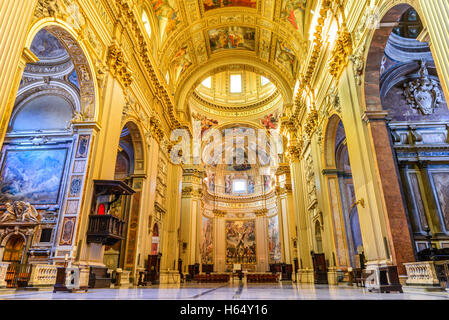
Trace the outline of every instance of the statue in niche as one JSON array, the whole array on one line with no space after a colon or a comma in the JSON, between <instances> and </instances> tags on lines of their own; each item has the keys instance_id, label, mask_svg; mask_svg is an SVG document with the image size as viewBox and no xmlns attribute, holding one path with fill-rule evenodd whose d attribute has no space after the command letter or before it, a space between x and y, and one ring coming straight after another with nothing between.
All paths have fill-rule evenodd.
<instances>
[{"instance_id":1,"label":"statue in niche","mask_svg":"<svg viewBox=\"0 0 449 320\"><path fill-rule=\"evenodd\" d=\"M436 108L438 107L442 100L441 93L438 82L430 78L426 64L426 60L422 59L420 69L418 73L419 74L419 78L413 81L404 84L404 95L406 99L408 104L414 109L416 109L422 112L422 114L427 115L433 114Z\"/></svg>"}]
</instances>

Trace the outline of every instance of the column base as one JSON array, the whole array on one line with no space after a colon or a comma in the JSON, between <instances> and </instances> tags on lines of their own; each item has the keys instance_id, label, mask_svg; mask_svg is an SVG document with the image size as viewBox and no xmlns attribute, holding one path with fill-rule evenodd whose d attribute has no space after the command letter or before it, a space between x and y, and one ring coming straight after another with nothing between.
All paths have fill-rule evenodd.
<instances>
[{"instance_id":1,"label":"column base","mask_svg":"<svg viewBox=\"0 0 449 320\"><path fill-rule=\"evenodd\" d=\"M176 270L163 270L160 272L160 276L159 283L162 284L180 284L180 275L178 271Z\"/></svg>"},{"instance_id":2,"label":"column base","mask_svg":"<svg viewBox=\"0 0 449 320\"><path fill-rule=\"evenodd\" d=\"M335 267L329 267L328 270L327 274L328 282L329 285L338 285L338 275Z\"/></svg>"},{"instance_id":3,"label":"column base","mask_svg":"<svg viewBox=\"0 0 449 320\"><path fill-rule=\"evenodd\" d=\"M300 269L298 274L297 272L297 282L300 283L314 283L314 276L313 269Z\"/></svg>"},{"instance_id":4,"label":"column base","mask_svg":"<svg viewBox=\"0 0 449 320\"><path fill-rule=\"evenodd\" d=\"M365 287L371 292L383 293L387 293L396 291L401 293L403 292L402 287L399 280L397 266L393 265L375 264L371 264L366 267L366 272L372 274L365 280Z\"/></svg>"}]
</instances>

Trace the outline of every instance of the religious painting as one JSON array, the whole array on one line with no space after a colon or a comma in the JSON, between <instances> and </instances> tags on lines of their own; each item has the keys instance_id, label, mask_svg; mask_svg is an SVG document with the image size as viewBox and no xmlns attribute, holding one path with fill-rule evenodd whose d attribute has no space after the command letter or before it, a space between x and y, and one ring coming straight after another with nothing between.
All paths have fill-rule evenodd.
<instances>
[{"instance_id":1,"label":"religious painting","mask_svg":"<svg viewBox=\"0 0 449 320\"><path fill-rule=\"evenodd\" d=\"M261 123L267 130L272 129L277 129L279 120L279 116L276 114L270 114L261 119Z\"/></svg>"},{"instance_id":2,"label":"religious painting","mask_svg":"<svg viewBox=\"0 0 449 320\"><path fill-rule=\"evenodd\" d=\"M63 223L63 227L61 236L59 245L70 245L72 244L72 240L76 218L74 217L65 217Z\"/></svg>"},{"instance_id":3,"label":"religious painting","mask_svg":"<svg viewBox=\"0 0 449 320\"><path fill-rule=\"evenodd\" d=\"M427 225L427 220L424 207L423 198L422 200L419 184L418 177L416 173L412 172L409 173L410 184L414 200L415 205L419 220L420 223L422 228Z\"/></svg>"},{"instance_id":4,"label":"religious painting","mask_svg":"<svg viewBox=\"0 0 449 320\"><path fill-rule=\"evenodd\" d=\"M192 113L192 118L197 121L200 121L201 123L201 135L203 135L205 131L206 131L210 128L216 125L218 125L218 121L214 119L210 119L205 116L198 113Z\"/></svg>"},{"instance_id":5,"label":"religious painting","mask_svg":"<svg viewBox=\"0 0 449 320\"><path fill-rule=\"evenodd\" d=\"M263 175L264 185L264 192L265 192L269 191L271 184L272 179L271 178L269 175Z\"/></svg>"},{"instance_id":6,"label":"religious painting","mask_svg":"<svg viewBox=\"0 0 449 320\"><path fill-rule=\"evenodd\" d=\"M214 9L230 7L241 7L256 8L257 2L257 0L202 0L204 7L204 11L208 11Z\"/></svg>"},{"instance_id":7,"label":"religious painting","mask_svg":"<svg viewBox=\"0 0 449 320\"><path fill-rule=\"evenodd\" d=\"M175 81L177 81L182 74L192 65L191 59L189 54L187 51L187 45L179 49L177 53L175 55L172 60L172 63L174 67L174 73Z\"/></svg>"},{"instance_id":8,"label":"religious painting","mask_svg":"<svg viewBox=\"0 0 449 320\"><path fill-rule=\"evenodd\" d=\"M215 173L214 175L213 173L209 175L208 180L208 187L210 192L215 192Z\"/></svg>"},{"instance_id":9,"label":"religious painting","mask_svg":"<svg viewBox=\"0 0 449 320\"><path fill-rule=\"evenodd\" d=\"M297 63L297 58L295 54L291 47L285 42L279 40L277 41L276 56L276 61L282 65L289 71L293 74L295 67Z\"/></svg>"},{"instance_id":10,"label":"religious painting","mask_svg":"<svg viewBox=\"0 0 449 320\"><path fill-rule=\"evenodd\" d=\"M244 27L234 26L227 27L209 30L208 33L211 51L213 53L221 50L234 49L242 49L254 51L255 49L255 35L256 33L255 28Z\"/></svg>"},{"instance_id":11,"label":"religious painting","mask_svg":"<svg viewBox=\"0 0 449 320\"><path fill-rule=\"evenodd\" d=\"M255 183L254 176L250 175L248 177L248 194L253 194L255 191Z\"/></svg>"},{"instance_id":12,"label":"religious painting","mask_svg":"<svg viewBox=\"0 0 449 320\"><path fill-rule=\"evenodd\" d=\"M164 39L180 24L179 11L175 0L152 0L153 9L155 14L158 21L160 32L161 38Z\"/></svg>"},{"instance_id":13,"label":"religious painting","mask_svg":"<svg viewBox=\"0 0 449 320\"><path fill-rule=\"evenodd\" d=\"M225 178L225 193L228 194L232 194L232 179L231 175L226 175Z\"/></svg>"},{"instance_id":14,"label":"religious painting","mask_svg":"<svg viewBox=\"0 0 449 320\"><path fill-rule=\"evenodd\" d=\"M304 25L304 17L307 4L307 0L284 0L281 11L281 19L288 22L290 24L297 30L301 30Z\"/></svg>"},{"instance_id":15,"label":"religious painting","mask_svg":"<svg viewBox=\"0 0 449 320\"><path fill-rule=\"evenodd\" d=\"M42 28L36 35L29 49L40 59L57 59L62 57L68 55L67 51L57 38L50 33L46 30Z\"/></svg>"},{"instance_id":16,"label":"religious painting","mask_svg":"<svg viewBox=\"0 0 449 320\"><path fill-rule=\"evenodd\" d=\"M213 254L213 220L205 217L203 217L202 222L202 231L201 252L201 256L202 264L212 264L214 263Z\"/></svg>"},{"instance_id":17,"label":"religious painting","mask_svg":"<svg viewBox=\"0 0 449 320\"><path fill-rule=\"evenodd\" d=\"M245 264L257 264L256 253L255 220L249 220L247 221L226 221L226 264L234 264L238 263Z\"/></svg>"},{"instance_id":18,"label":"religious painting","mask_svg":"<svg viewBox=\"0 0 449 320\"><path fill-rule=\"evenodd\" d=\"M449 230L449 172L441 172L437 173L433 173L432 176L434 181L436 193L437 193L442 215L446 226Z\"/></svg>"},{"instance_id":19,"label":"religious painting","mask_svg":"<svg viewBox=\"0 0 449 320\"><path fill-rule=\"evenodd\" d=\"M65 147L60 149L12 150L8 150L5 156L1 172L0 189L0 202L15 201L26 201L32 204L57 204L60 192L60 187L66 162L67 150Z\"/></svg>"},{"instance_id":20,"label":"religious painting","mask_svg":"<svg viewBox=\"0 0 449 320\"><path fill-rule=\"evenodd\" d=\"M277 215L273 217L271 217L268 221L268 232L269 254L269 263L273 264L278 263L281 261L281 248L279 228L279 220Z\"/></svg>"}]
</instances>

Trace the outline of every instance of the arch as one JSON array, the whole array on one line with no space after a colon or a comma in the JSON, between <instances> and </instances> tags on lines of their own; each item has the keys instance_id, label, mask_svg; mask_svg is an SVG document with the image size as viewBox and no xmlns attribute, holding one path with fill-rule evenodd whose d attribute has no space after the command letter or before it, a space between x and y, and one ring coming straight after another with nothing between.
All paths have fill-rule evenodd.
<instances>
[{"instance_id":1,"label":"arch","mask_svg":"<svg viewBox=\"0 0 449 320\"><path fill-rule=\"evenodd\" d=\"M181 79L176 88L175 97L175 103L178 107L178 111L185 111L187 108L187 101L189 96L198 85L213 72L219 70L225 71L229 66L230 62L229 58L229 54L217 54L217 56L208 60L206 64L189 70L189 75L186 75ZM233 54L232 59L233 68L236 65L246 68L253 68L253 71L265 76L280 90L285 104L289 104L293 102L293 86L289 82L282 74L282 73L271 66L259 60L253 56L245 55L243 53L237 57Z\"/></svg>"},{"instance_id":2,"label":"arch","mask_svg":"<svg viewBox=\"0 0 449 320\"><path fill-rule=\"evenodd\" d=\"M30 28L26 42L26 47L30 48L33 40L39 31L44 29L57 38L67 51L75 68L80 86L81 103L80 112L85 120L98 121L101 115L99 105L99 90L95 72L95 65L92 58L88 53L89 52L82 41L78 41L79 37L77 31L68 23L58 18L45 18L39 20L34 24Z\"/></svg>"},{"instance_id":3,"label":"arch","mask_svg":"<svg viewBox=\"0 0 449 320\"><path fill-rule=\"evenodd\" d=\"M323 251L322 235L321 230L321 225L319 220L318 219L315 223L314 228L315 228L314 232L316 245L316 249L317 253L322 253Z\"/></svg>"},{"instance_id":4,"label":"arch","mask_svg":"<svg viewBox=\"0 0 449 320\"><path fill-rule=\"evenodd\" d=\"M380 90L381 67L385 49L394 27L391 23L393 21L398 21L401 17L408 9L413 8L422 16L418 6L414 3L415 1L404 2L399 4L392 1L386 1L380 6L379 13L382 18L380 22L381 24L389 22L391 26L378 28L367 38L370 39L365 61L364 83L362 87L362 94L364 105L367 111L378 111L382 110Z\"/></svg>"},{"instance_id":5,"label":"arch","mask_svg":"<svg viewBox=\"0 0 449 320\"><path fill-rule=\"evenodd\" d=\"M11 262L21 262L23 258L25 248L26 240L18 234L12 234L9 238L5 245L4 251L3 254L2 261Z\"/></svg>"},{"instance_id":6,"label":"arch","mask_svg":"<svg viewBox=\"0 0 449 320\"><path fill-rule=\"evenodd\" d=\"M131 118L126 118L124 124L122 127L122 134L126 133L126 129L128 130L131 138L132 146L132 163L133 173L138 174L143 174L146 172L146 168L147 148L145 148L142 131L141 127L135 119ZM119 143L122 148L126 149L126 146L122 145L122 136Z\"/></svg>"},{"instance_id":7,"label":"arch","mask_svg":"<svg viewBox=\"0 0 449 320\"><path fill-rule=\"evenodd\" d=\"M327 122L326 127L323 146L324 150L323 154L324 162L324 167L328 169L336 169L337 166L335 152L335 142L337 131L339 125L342 120L338 114L334 114L330 116Z\"/></svg>"}]
</instances>

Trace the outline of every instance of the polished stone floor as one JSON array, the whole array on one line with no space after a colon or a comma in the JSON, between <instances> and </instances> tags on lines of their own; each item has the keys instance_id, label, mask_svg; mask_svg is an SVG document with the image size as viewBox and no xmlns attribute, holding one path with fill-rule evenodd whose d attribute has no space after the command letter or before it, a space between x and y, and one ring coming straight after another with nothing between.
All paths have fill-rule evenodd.
<instances>
[{"instance_id":1,"label":"polished stone floor","mask_svg":"<svg viewBox=\"0 0 449 320\"><path fill-rule=\"evenodd\" d=\"M205 300L259 300L378 300L449 300L449 294L445 292L439 293L420 293L416 292L382 294L369 292L363 288L352 287L345 285L335 286L286 283L275 284L252 284L248 285L230 284L191 284L154 286L146 288L110 289L91 289L86 293L66 293L60 292L54 293L50 290L38 291L0 291L0 300L118 300L146 300L159 299L170 300L174 299Z\"/></svg>"}]
</instances>

